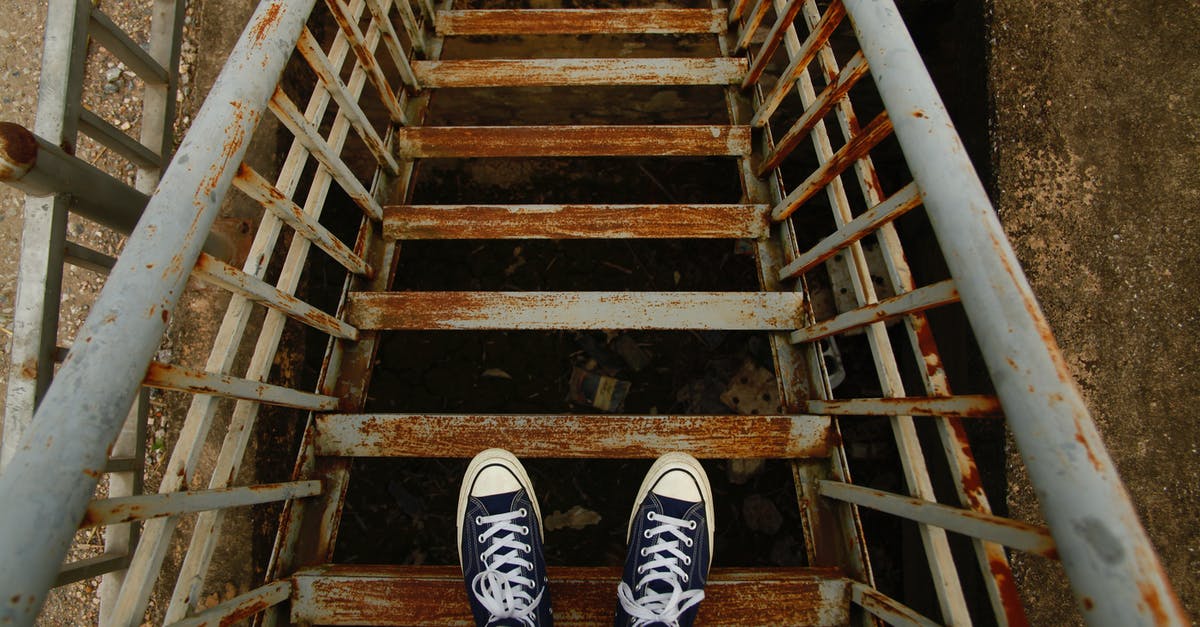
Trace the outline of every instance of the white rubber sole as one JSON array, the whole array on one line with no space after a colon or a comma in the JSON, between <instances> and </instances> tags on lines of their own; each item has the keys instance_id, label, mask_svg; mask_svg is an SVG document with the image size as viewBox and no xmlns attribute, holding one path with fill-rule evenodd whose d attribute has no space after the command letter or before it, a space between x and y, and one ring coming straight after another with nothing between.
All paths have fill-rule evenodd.
<instances>
[{"instance_id":1,"label":"white rubber sole","mask_svg":"<svg viewBox=\"0 0 1200 627\"><path fill-rule=\"evenodd\" d=\"M681 470L696 478L705 507L706 524L709 544L709 560L710 566L713 552L715 520L713 504L712 490L706 473L698 460L688 454L680 452L672 452L663 455L656 460L648 472L639 489L631 512L627 529L627 543L629 542L633 524L640 504L645 500L652 487L663 475L673 470Z\"/></svg>"},{"instance_id":2,"label":"white rubber sole","mask_svg":"<svg viewBox=\"0 0 1200 627\"><path fill-rule=\"evenodd\" d=\"M524 467L516 457L506 450L497 448L484 450L475 456L468 465L459 493L456 522L457 534L457 547L461 568L462 564L462 541L463 521L471 487L474 478L483 467L490 465L500 465L510 470L518 480L529 496L534 510L534 514L539 522L538 527L539 533L544 542L544 532L540 521L542 520L538 501L534 493L532 483Z\"/></svg>"}]
</instances>

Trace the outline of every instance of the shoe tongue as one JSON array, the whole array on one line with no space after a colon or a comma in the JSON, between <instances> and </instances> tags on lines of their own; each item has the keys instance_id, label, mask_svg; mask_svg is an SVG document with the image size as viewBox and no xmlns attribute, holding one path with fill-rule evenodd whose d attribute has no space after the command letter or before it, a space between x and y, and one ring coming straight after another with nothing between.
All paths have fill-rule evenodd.
<instances>
[{"instance_id":1,"label":"shoe tongue","mask_svg":"<svg viewBox=\"0 0 1200 627\"><path fill-rule=\"evenodd\" d=\"M512 511L512 506L521 490L511 492L492 495L475 497L481 502L489 515L493 515Z\"/></svg>"},{"instance_id":2,"label":"shoe tongue","mask_svg":"<svg viewBox=\"0 0 1200 627\"><path fill-rule=\"evenodd\" d=\"M684 518L688 511L697 505L696 502L680 500L662 495L654 494L661 506L661 513L667 516L680 519Z\"/></svg>"}]
</instances>

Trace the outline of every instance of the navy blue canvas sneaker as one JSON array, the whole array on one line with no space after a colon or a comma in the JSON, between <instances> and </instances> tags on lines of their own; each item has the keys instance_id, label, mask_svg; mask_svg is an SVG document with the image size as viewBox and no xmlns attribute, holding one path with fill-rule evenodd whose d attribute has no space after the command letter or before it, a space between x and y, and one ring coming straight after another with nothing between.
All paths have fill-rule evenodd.
<instances>
[{"instance_id":1,"label":"navy blue canvas sneaker","mask_svg":"<svg viewBox=\"0 0 1200 627\"><path fill-rule=\"evenodd\" d=\"M527 627L552 625L550 597L542 546L543 539L540 510L526 470L511 453L500 449L488 449L478 454L468 466L460 492L457 511L459 556L471 608L477 625Z\"/></svg>"},{"instance_id":2,"label":"navy blue canvas sneaker","mask_svg":"<svg viewBox=\"0 0 1200 627\"><path fill-rule=\"evenodd\" d=\"M714 522L711 488L704 470L696 459L684 453L667 453L654 463L639 490L628 528L629 547L618 592L619 602L614 623L619 627L633 627L665 625L679 627L693 624L703 592L711 562Z\"/></svg>"}]
</instances>

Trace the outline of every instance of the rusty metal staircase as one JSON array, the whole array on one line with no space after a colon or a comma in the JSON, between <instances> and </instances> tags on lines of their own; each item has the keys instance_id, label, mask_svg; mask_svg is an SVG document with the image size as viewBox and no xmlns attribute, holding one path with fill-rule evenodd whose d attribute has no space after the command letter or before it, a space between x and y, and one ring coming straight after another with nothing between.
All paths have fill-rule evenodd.
<instances>
[{"instance_id":1,"label":"rusty metal staircase","mask_svg":"<svg viewBox=\"0 0 1200 627\"><path fill-rule=\"evenodd\" d=\"M78 101L89 32L155 86L152 97L170 102L176 84L169 49L152 58L88 3L56 2L46 54L48 68L68 57L75 65L46 90L36 134L5 124L0 176L31 194L22 272L42 273L23 290L13 354L32 363L12 378L5 433L24 432L19 447L6 441L0 503L38 503L0 511L0 623L31 624L50 587L102 574L101 624L141 625L181 517L199 512L162 621L182 625L229 624L254 615L264 624L455 625L470 619L457 566L340 565L333 560L356 458L469 458L484 447L503 447L524 458L649 459L674 449L707 459L786 459L799 511L805 568L716 568L699 616L707 625L1026 624L1006 548L1063 560L1086 618L1100 625L1186 622L942 104L892 0L739 0L698 8L461 9L451 0L263 0L174 157L162 132L135 139L88 116ZM367 398L385 334L395 331L545 330L747 330L767 335L781 410L775 415L453 414L372 412ZM741 239L754 254L757 291L481 291L419 291L394 282L404 249L415 240L658 239ZM419 204L413 198L422 164L439 159L545 158L724 158L738 203L532 204L517 196L495 204ZM727 115L722 124L428 126L448 90L650 87L708 87ZM210 607L200 604L228 508L282 502L279 528L262 584ZM968 435L970 421L1006 419L1039 496L1049 528L993 515ZM708 37L704 56L618 54L610 58L448 58L452 42L475 37L477 53L505 37L673 37ZM230 293L229 307L204 365L156 362L156 352L190 278ZM263 405L295 409L305 427L289 481L235 487ZM615 605L616 569L552 565L556 618L566 624L606 623ZM190 402L156 494L141 494L147 397L144 387L187 392ZM978 394L955 394L927 310L960 307L990 378ZM911 531L918 592L875 581L867 512ZM55 318L63 262L103 273L108 283L70 346L58 346ZM272 368L287 324L328 336L315 391L305 391ZM896 484L886 491L852 476L847 448L868 422L891 443ZM208 232L231 188L262 213L248 251L239 256ZM333 314L296 297L314 248L329 258L345 281ZM136 190L70 154L78 127L139 166ZM67 213L80 213L129 238L116 259L66 239ZM823 339L857 333L860 387L834 391ZM247 164L247 148L268 109L293 143L270 171ZM61 566L77 528L106 527L106 553ZM204 490L198 460L216 423L226 428ZM291 60L309 77L311 92L301 104L283 71ZM844 298L836 311L818 306L813 283L824 280ZM911 215L927 237L902 243L895 222ZM941 259L940 271L911 267L905 250ZM321 212L360 225L345 242ZM254 348L242 374L239 349Z\"/></svg>"},{"instance_id":2,"label":"rusty metal staircase","mask_svg":"<svg viewBox=\"0 0 1200 627\"><path fill-rule=\"evenodd\" d=\"M488 445L505 448L522 458L652 458L666 451L683 450L702 458L763 458L829 460L830 418L805 415L493 415L332 413L315 417L313 442L317 464L334 468L345 483L349 457L469 457ZM786 334L804 326L804 295L794 288L746 292L673 292L591 291L558 292L351 291L347 298L346 321L361 331L498 330L712 330L773 332L786 345ZM533 204L439 205L398 204L383 206L383 238L402 249L407 240L650 239L675 238L747 239L770 247L770 207L762 193L742 204ZM429 159L574 157L732 157L727 184L736 189L744 186L740 172L749 172L753 135L747 119L730 119L728 125L409 126L397 130L394 149L405 163ZM298 571L290 620L318 624L458 624L466 618L461 576L456 567L322 565ZM414 60L415 81L434 93L429 115L436 113L439 88L724 85L731 103L741 104L740 87L750 67L744 55L710 58L627 58ZM849 620L850 595L840 570L832 568L716 569L701 620L720 625L843 624ZM726 55L733 50L726 9L567 9L559 10L450 10L438 12L435 31L442 37L548 34L596 36L703 33L723 40ZM594 624L611 620L619 572L611 567L565 567L552 570L557 620L565 623ZM764 256L763 275L779 272L768 264L777 256Z\"/></svg>"}]
</instances>

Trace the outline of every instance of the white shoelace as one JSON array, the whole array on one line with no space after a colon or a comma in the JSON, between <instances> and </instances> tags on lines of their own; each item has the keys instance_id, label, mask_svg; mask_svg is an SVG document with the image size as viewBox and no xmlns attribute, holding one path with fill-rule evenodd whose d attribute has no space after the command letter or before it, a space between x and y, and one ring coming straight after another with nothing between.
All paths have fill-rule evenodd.
<instances>
[{"instance_id":1,"label":"white shoelace","mask_svg":"<svg viewBox=\"0 0 1200 627\"><path fill-rule=\"evenodd\" d=\"M643 575L632 589L625 581L619 585L618 596L623 609L635 619L634 627L655 622L660 622L678 627L679 616L705 598L703 590L684 590L681 585L688 583L688 575L679 565L690 566L691 558L679 549L681 544L690 548L694 542L681 531L685 528L693 531L697 526L695 522L665 516L647 511L647 520L661 523L657 526L647 529L642 533L646 539L659 538L654 544L641 550L641 556L651 558L637 567L637 575ZM671 588L671 592L657 592L647 586L656 581L667 582ZM641 596L636 596L637 591L642 591Z\"/></svg>"},{"instance_id":2,"label":"white shoelace","mask_svg":"<svg viewBox=\"0 0 1200 627\"><path fill-rule=\"evenodd\" d=\"M533 549L530 544L518 541L517 535L527 536L530 532L530 527L512 524L514 520L528 515L523 507L517 511L475 518L476 525L486 526L476 539L481 544L490 541L490 545L480 556L486 568L473 578L472 589L477 599L491 615L489 622L507 618L516 619L531 627L535 625L533 615L542 597L542 592L531 598L530 591L535 587L533 565L530 561L520 556L521 552L527 554ZM501 569L510 566L515 568Z\"/></svg>"}]
</instances>

